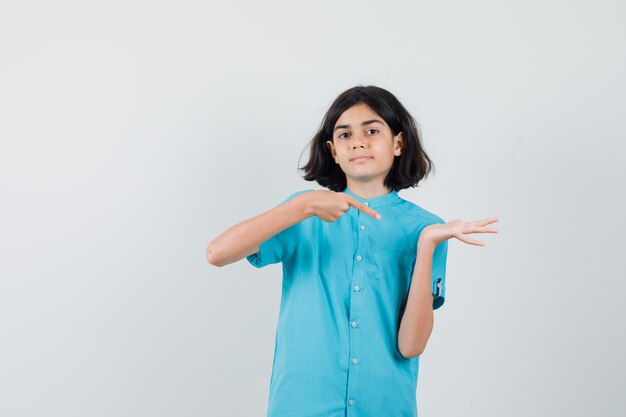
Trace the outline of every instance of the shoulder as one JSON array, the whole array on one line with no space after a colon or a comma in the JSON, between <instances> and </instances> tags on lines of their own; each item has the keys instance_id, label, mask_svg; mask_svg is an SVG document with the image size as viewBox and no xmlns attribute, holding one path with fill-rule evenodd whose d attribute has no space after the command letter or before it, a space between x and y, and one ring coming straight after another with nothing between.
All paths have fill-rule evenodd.
<instances>
[{"instance_id":1,"label":"shoulder","mask_svg":"<svg viewBox=\"0 0 626 417\"><path fill-rule=\"evenodd\" d=\"M304 190L300 190L293 193L287 197L287 200L291 199L301 194L311 191L316 191L312 189L306 189Z\"/></svg>"},{"instance_id":2,"label":"shoulder","mask_svg":"<svg viewBox=\"0 0 626 417\"><path fill-rule=\"evenodd\" d=\"M300 190L293 193L288 196L289 197L284 198L280 204L283 204L292 199L302 194L311 191L315 191L312 189L307 189L305 190Z\"/></svg>"},{"instance_id":3,"label":"shoulder","mask_svg":"<svg viewBox=\"0 0 626 417\"><path fill-rule=\"evenodd\" d=\"M446 223L445 220L436 214L413 202L401 198L397 206L399 210L401 210L405 217L407 217L414 222L415 221L420 221L420 223L424 223L425 225L437 223L442 224Z\"/></svg>"}]
</instances>

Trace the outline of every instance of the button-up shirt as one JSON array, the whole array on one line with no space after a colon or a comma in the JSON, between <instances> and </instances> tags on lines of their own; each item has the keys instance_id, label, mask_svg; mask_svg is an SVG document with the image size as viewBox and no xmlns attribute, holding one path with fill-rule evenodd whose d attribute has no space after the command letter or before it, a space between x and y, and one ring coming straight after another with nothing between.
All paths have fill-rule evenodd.
<instances>
[{"instance_id":1,"label":"button-up shirt","mask_svg":"<svg viewBox=\"0 0 626 417\"><path fill-rule=\"evenodd\" d=\"M376 219L351 206L336 222L326 222L314 215L276 234L259 245L259 251L245 258L255 267L282 262L282 293L277 327L267 417L417 417L416 393L419 357L405 358L397 348L398 331L407 300L417 254L417 245L420 233L428 224L445 223L440 217L400 197L396 191L375 198L363 199L346 188L344 192L381 214L381 219ZM443 241L434 249L432 275L433 310L444 304L447 241ZM290 195L282 204L302 193L314 190L303 190Z\"/></svg>"}]
</instances>

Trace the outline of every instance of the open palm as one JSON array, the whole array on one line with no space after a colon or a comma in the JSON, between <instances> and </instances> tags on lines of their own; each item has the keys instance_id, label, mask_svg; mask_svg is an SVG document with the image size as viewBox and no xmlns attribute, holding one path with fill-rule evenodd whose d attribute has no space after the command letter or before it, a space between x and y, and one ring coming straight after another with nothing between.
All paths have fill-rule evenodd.
<instances>
[{"instance_id":1,"label":"open palm","mask_svg":"<svg viewBox=\"0 0 626 417\"><path fill-rule=\"evenodd\" d=\"M486 226L499 220L495 217L491 217L484 219L467 222L457 219L448 222L444 224L433 224L425 227L420 235L420 242L423 238L435 246L444 241L454 237L463 242L478 246L486 246L484 242L473 239L466 235L474 233L498 233L497 229Z\"/></svg>"}]
</instances>

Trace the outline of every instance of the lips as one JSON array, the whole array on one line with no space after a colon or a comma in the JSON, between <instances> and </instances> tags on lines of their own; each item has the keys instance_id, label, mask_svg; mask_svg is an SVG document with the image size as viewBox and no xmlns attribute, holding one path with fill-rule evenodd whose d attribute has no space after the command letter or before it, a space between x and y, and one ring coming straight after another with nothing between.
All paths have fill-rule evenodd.
<instances>
[{"instance_id":1,"label":"lips","mask_svg":"<svg viewBox=\"0 0 626 417\"><path fill-rule=\"evenodd\" d=\"M351 159L350 160L350 161L354 161L358 162L367 160L371 158L370 156L363 155L361 156L357 156Z\"/></svg>"}]
</instances>

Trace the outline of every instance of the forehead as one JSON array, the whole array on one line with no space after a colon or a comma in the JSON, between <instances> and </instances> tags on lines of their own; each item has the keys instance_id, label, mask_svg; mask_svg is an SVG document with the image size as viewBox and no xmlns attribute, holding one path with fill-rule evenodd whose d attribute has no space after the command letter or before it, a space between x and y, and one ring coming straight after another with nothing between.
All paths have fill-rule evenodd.
<instances>
[{"instance_id":1,"label":"forehead","mask_svg":"<svg viewBox=\"0 0 626 417\"><path fill-rule=\"evenodd\" d=\"M334 126L347 124L354 127L359 125L362 121L374 119L380 120L385 126L386 124L382 117L381 117L365 103L359 103L350 107L343 112L337 120Z\"/></svg>"}]
</instances>

